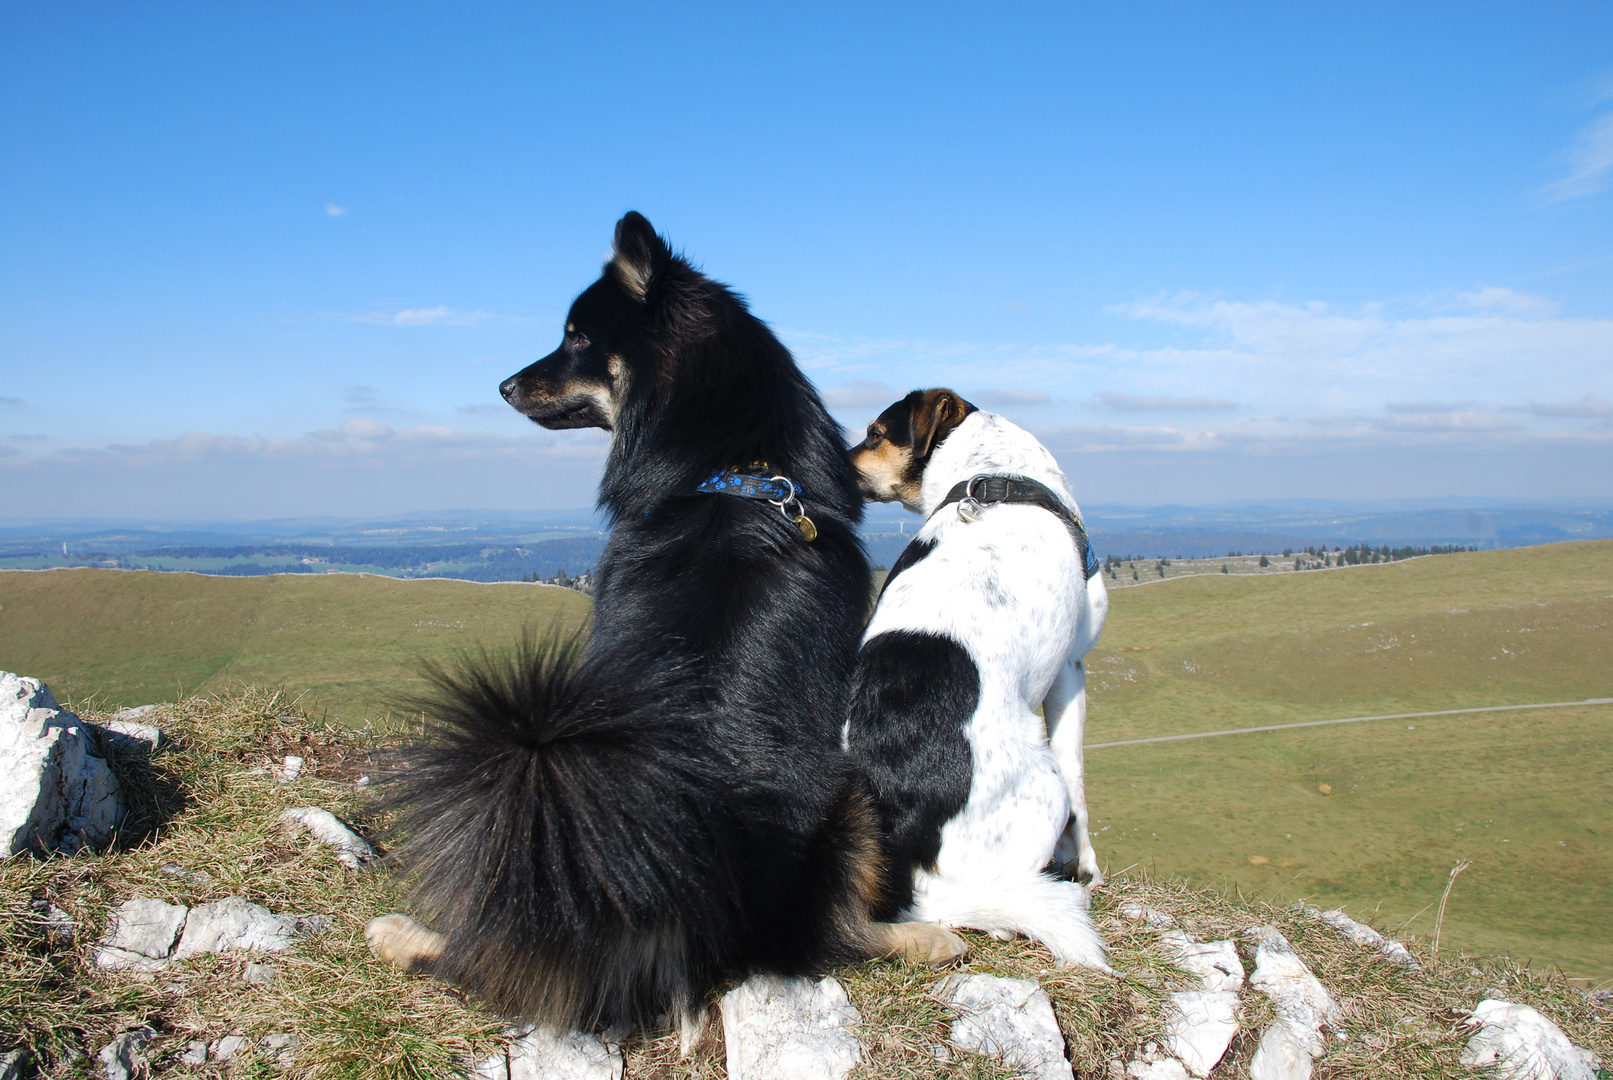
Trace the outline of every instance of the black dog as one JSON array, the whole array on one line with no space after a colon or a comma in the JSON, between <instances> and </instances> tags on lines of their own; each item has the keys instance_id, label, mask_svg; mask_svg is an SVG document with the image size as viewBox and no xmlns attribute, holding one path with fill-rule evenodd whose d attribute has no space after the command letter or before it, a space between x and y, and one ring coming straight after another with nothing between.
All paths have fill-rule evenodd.
<instances>
[{"instance_id":1,"label":"black dog","mask_svg":"<svg viewBox=\"0 0 1613 1080\"><path fill-rule=\"evenodd\" d=\"M855 527L863 502L837 426L785 348L736 295L676 257L643 217L630 212L617 225L613 259L569 309L562 346L500 387L511 405L547 428L602 426L613 433L599 498L615 525L598 569L593 631L586 645L529 646L503 662L484 658L442 675L430 711L438 738L409 783L407 864L418 877L414 899L440 936L399 915L375 920L368 936L381 956L471 986L504 1012L561 1026L644 1026L660 1013L686 1018L720 982L756 971L805 974L850 960L894 953L945 961L963 952L962 940L935 925L872 923L882 875L877 824L838 747L847 689L871 582Z\"/></svg>"}]
</instances>

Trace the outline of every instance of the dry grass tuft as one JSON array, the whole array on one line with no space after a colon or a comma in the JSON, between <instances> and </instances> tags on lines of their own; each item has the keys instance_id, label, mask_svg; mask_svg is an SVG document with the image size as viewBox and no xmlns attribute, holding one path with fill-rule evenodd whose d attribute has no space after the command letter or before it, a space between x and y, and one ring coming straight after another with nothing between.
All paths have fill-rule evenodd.
<instances>
[{"instance_id":1,"label":"dry grass tuft","mask_svg":"<svg viewBox=\"0 0 1613 1080\"><path fill-rule=\"evenodd\" d=\"M275 817L291 805L321 804L373 837L384 831L356 778L383 776L398 766L396 755L370 735L318 724L277 692L251 690L223 698L189 698L152 716L173 741L154 754L134 753L113 760L133 807L119 842L102 855L0 862L0 1050L26 1044L51 1079L83 1075L102 1045L142 1023L159 1033L148 1049L155 1076L421 1079L451 1076L498 1045L504 1024L449 987L395 971L372 960L363 940L364 923L399 902L398 884L383 872L351 873L308 837L286 833ZM1294 907L1276 907L1147 877L1117 879L1097 892L1093 912L1119 975L1056 967L1040 945L970 934L969 971L1038 979L1053 1000L1078 1077L1108 1077L1163 1034L1169 991L1190 988L1188 978L1169 964L1155 931L1118 915L1123 901L1138 901L1173 914L1184 929L1203 940L1233 937L1262 922L1278 925L1329 987L1345 1012L1316 1076L1400 1078L1470 1076L1457 1062L1466 1012L1488 995L1533 1005L1557 1021L1575 1042L1613 1060L1613 1022L1607 1002L1587 998L1556 971L1536 972L1506 962L1448 955L1437 963L1415 942L1423 973L1397 968ZM151 975L99 971L87 959L113 908L134 895L193 905L237 894L278 912L325 916L329 929L285 954L203 956ZM947 972L903 963L871 962L837 972L862 1017L866 1055L858 1080L946 1077L1003 1080L1011 1073L991 1061L948 1050L949 1016L934 991ZM713 1006L705 1035L690 1059L679 1060L676 1034L652 1033L629 1038L622 1047L630 1079L722 1080L725 1074L720 1016ZM1246 1078L1258 1031L1271 1017L1260 994L1244 994L1241 1035L1215 1077ZM175 1060L189 1042L233 1034L247 1035L256 1049L231 1064L182 1065ZM273 982L249 985L240 978L249 958L276 968ZM276 770L287 752L306 759L297 783L280 783ZM282 1061L262 1045L274 1033L296 1038L295 1055ZM53 907L77 924L69 937L45 917Z\"/></svg>"}]
</instances>

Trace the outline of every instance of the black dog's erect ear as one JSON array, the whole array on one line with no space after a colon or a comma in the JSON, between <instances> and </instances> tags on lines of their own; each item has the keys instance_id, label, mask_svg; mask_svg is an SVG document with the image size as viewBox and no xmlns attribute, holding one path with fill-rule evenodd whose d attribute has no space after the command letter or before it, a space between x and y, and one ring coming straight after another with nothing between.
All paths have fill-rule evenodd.
<instances>
[{"instance_id":1,"label":"black dog's erect ear","mask_svg":"<svg viewBox=\"0 0 1613 1080\"><path fill-rule=\"evenodd\" d=\"M645 299L655 275L666 266L671 257L670 250L647 219L636 211L628 211L616 225L613 244L613 254L609 267L617 279L630 294L641 301Z\"/></svg>"},{"instance_id":2,"label":"black dog's erect ear","mask_svg":"<svg viewBox=\"0 0 1613 1080\"><path fill-rule=\"evenodd\" d=\"M926 460L939 441L977 408L950 389L935 389L926 391L916 391L909 395L913 454L915 460Z\"/></svg>"}]
</instances>

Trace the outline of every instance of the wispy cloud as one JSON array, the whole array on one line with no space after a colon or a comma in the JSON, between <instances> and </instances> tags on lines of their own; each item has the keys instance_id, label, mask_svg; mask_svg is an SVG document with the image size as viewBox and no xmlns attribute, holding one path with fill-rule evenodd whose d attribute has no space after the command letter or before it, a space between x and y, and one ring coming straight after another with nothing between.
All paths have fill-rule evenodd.
<instances>
[{"instance_id":1,"label":"wispy cloud","mask_svg":"<svg viewBox=\"0 0 1613 1080\"><path fill-rule=\"evenodd\" d=\"M973 394L973 398L980 404L992 407L1009 407L1042 405L1050 403L1052 399L1048 393L1036 390L1029 390L1006 386L999 386L978 391Z\"/></svg>"},{"instance_id":2,"label":"wispy cloud","mask_svg":"<svg viewBox=\"0 0 1613 1080\"><path fill-rule=\"evenodd\" d=\"M347 215L351 211L349 207L339 205L328 201L325 205L325 211L328 216L333 217L339 217Z\"/></svg>"},{"instance_id":3,"label":"wispy cloud","mask_svg":"<svg viewBox=\"0 0 1613 1080\"><path fill-rule=\"evenodd\" d=\"M26 401L20 397L0 396L0 405L18 407L23 407L27 405Z\"/></svg>"},{"instance_id":4,"label":"wispy cloud","mask_svg":"<svg viewBox=\"0 0 1613 1080\"><path fill-rule=\"evenodd\" d=\"M381 404L381 392L378 387L356 384L350 384L343 387L342 392L343 403L347 408L355 410L369 410L379 408Z\"/></svg>"},{"instance_id":5,"label":"wispy cloud","mask_svg":"<svg viewBox=\"0 0 1613 1080\"><path fill-rule=\"evenodd\" d=\"M1238 409L1240 405L1235 401L1197 396L1136 395L1107 391L1094 394L1094 405L1105 410L1120 412L1170 411L1178 412L1229 411Z\"/></svg>"},{"instance_id":6,"label":"wispy cloud","mask_svg":"<svg viewBox=\"0 0 1613 1080\"><path fill-rule=\"evenodd\" d=\"M1531 401L1520 407L1513 407L1518 411L1523 411L1535 416L1561 418L1600 418L1613 417L1613 404L1590 393L1586 393L1579 400L1562 403L1540 403Z\"/></svg>"},{"instance_id":7,"label":"wispy cloud","mask_svg":"<svg viewBox=\"0 0 1613 1080\"><path fill-rule=\"evenodd\" d=\"M1602 116L1580 131L1573 146L1567 152L1568 173L1540 188L1537 195L1544 204L1553 204L1597 194L1607 190L1613 171L1613 114ZM1609 94L1598 94L1598 100L1606 100Z\"/></svg>"},{"instance_id":8,"label":"wispy cloud","mask_svg":"<svg viewBox=\"0 0 1613 1080\"><path fill-rule=\"evenodd\" d=\"M392 311L375 311L356 313L329 313L323 317L326 321L343 322L353 322L404 327L454 326L476 326L493 318L492 313L480 310L467 312L457 311L442 304L431 308L408 308Z\"/></svg>"},{"instance_id":9,"label":"wispy cloud","mask_svg":"<svg viewBox=\"0 0 1613 1080\"><path fill-rule=\"evenodd\" d=\"M154 465L203 460L244 459L312 459L371 456L385 452L400 460L446 454L498 460L552 456L590 460L601 458L609 440L605 432L553 433L539 430L520 436L463 431L443 425L422 424L400 429L368 417L350 417L335 428L312 431L300 437L274 438L213 433L189 433L171 438L96 447L68 447L41 455L30 455L26 463L36 465L74 461L120 461Z\"/></svg>"},{"instance_id":10,"label":"wispy cloud","mask_svg":"<svg viewBox=\"0 0 1613 1080\"><path fill-rule=\"evenodd\" d=\"M1434 401L1410 401L1408 402L1386 402L1383 409L1392 414L1410 414L1451 413L1471 410L1474 406L1474 402L1449 403Z\"/></svg>"},{"instance_id":11,"label":"wispy cloud","mask_svg":"<svg viewBox=\"0 0 1613 1080\"><path fill-rule=\"evenodd\" d=\"M826 403L832 408L882 408L901 398L908 391L894 388L883 382L863 379L853 379L840 387L824 391L823 396Z\"/></svg>"},{"instance_id":12,"label":"wispy cloud","mask_svg":"<svg viewBox=\"0 0 1613 1080\"><path fill-rule=\"evenodd\" d=\"M396 428L369 417L352 417L335 428L283 439L200 432L137 443L68 448L42 453L0 453L0 479L37 514L75 516L90 508L105 516L197 518L302 516L312 514L352 515L456 507L509 506L512 496L531 507L578 507L590 504L608 445L607 433L532 431L516 436L469 432L438 424ZM513 476L528 478L512 488Z\"/></svg>"},{"instance_id":13,"label":"wispy cloud","mask_svg":"<svg viewBox=\"0 0 1613 1080\"><path fill-rule=\"evenodd\" d=\"M1385 406L1389 416L1375 420L1373 426L1382 431L1391 432L1464 433L1486 433L1518 430L1520 424L1496 413L1479 410L1438 407L1430 409L1417 409L1413 403L1403 403L1396 406Z\"/></svg>"},{"instance_id":14,"label":"wispy cloud","mask_svg":"<svg viewBox=\"0 0 1613 1080\"><path fill-rule=\"evenodd\" d=\"M1153 446L1174 454L1233 447L1306 455L1327 445L1338 449L1604 444L1613 430L1613 417L1601 412L1613 395L1613 319L1565 317L1554 299L1514 288L1481 284L1397 301L1341 305L1321 301L1241 300L1184 291L1110 308L1112 314L1152 327L1108 342L1066 344L845 338L786 332L788 344L834 402L873 410L895 399L901 386L952 386L983 406L998 408L1035 430L1058 431L1066 447ZM1160 326L1182 340L1140 348L1128 339L1158 335ZM1096 410L1115 423L1070 427L1083 408Z\"/></svg>"}]
</instances>

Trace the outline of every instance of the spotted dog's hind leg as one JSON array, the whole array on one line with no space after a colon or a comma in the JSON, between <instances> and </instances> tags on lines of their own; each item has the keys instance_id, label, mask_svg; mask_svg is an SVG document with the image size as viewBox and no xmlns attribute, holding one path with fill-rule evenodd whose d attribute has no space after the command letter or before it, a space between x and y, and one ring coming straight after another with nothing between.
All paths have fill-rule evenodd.
<instances>
[{"instance_id":1,"label":"spotted dog's hind leg","mask_svg":"<svg viewBox=\"0 0 1613 1080\"><path fill-rule=\"evenodd\" d=\"M381 959L401 969L418 972L429 970L444 951L445 937L428 929L406 915L394 913L370 920L365 929L366 940L373 953Z\"/></svg>"},{"instance_id":2,"label":"spotted dog's hind leg","mask_svg":"<svg viewBox=\"0 0 1613 1080\"><path fill-rule=\"evenodd\" d=\"M1044 699L1043 708L1050 745L1069 796L1071 816L1056 846L1054 859L1063 871L1089 887L1096 887L1104 883L1089 832L1089 816L1084 793L1083 746L1086 706L1084 667L1080 660L1070 660L1062 668Z\"/></svg>"}]
</instances>

